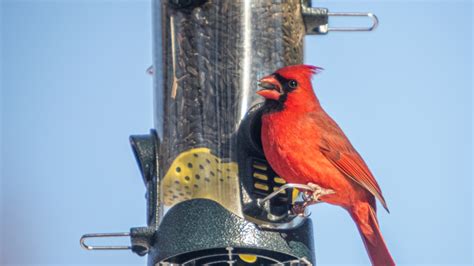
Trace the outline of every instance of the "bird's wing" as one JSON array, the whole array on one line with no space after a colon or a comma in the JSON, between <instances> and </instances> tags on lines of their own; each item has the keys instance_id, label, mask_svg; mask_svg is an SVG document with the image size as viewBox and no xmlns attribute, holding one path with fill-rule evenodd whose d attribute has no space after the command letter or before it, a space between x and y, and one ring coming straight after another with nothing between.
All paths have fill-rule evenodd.
<instances>
[{"instance_id":1,"label":"bird's wing","mask_svg":"<svg viewBox=\"0 0 474 266\"><path fill-rule=\"evenodd\" d=\"M326 113L322 112L313 116L321 133L320 151L325 155L327 159L331 161L335 167L347 177L351 179L360 185L376 197L380 201L384 208L388 211L388 207L377 182L364 161L357 151L355 150L350 142L338 125Z\"/></svg>"}]
</instances>

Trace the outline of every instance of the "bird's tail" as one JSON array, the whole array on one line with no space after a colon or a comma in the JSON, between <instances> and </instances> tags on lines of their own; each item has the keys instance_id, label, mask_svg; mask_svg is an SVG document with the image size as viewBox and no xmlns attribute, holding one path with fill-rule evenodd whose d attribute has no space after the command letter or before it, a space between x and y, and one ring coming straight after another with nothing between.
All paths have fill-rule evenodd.
<instances>
[{"instance_id":1,"label":"bird's tail","mask_svg":"<svg viewBox=\"0 0 474 266\"><path fill-rule=\"evenodd\" d=\"M372 265L377 266L389 266L396 265L386 245L380 230L376 216L374 208L368 203L360 203L350 209L350 213L358 228L371 261Z\"/></svg>"}]
</instances>

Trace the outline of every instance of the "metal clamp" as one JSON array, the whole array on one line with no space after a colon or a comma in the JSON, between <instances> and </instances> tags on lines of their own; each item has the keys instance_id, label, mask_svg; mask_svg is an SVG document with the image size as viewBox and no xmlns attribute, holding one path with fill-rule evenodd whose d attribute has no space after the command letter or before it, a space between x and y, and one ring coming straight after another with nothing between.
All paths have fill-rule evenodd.
<instances>
[{"instance_id":1,"label":"metal clamp","mask_svg":"<svg viewBox=\"0 0 474 266\"><path fill-rule=\"evenodd\" d=\"M130 232L123 232L119 233L101 233L87 234L83 235L80 239L80 243L81 247L87 250L129 250L133 248L130 246L95 246L86 244L85 242L87 239L96 238L102 238L125 237L129 238L130 236Z\"/></svg>"}]
</instances>

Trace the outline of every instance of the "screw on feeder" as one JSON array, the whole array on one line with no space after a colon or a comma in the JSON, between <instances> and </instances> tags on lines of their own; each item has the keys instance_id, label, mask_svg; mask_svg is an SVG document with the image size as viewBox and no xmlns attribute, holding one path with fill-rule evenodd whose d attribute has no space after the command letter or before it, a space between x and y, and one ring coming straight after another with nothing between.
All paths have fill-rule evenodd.
<instances>
[{"instance_id":1,"label":"screw on feeder","mask_svg":"<svg viewBox=\"0 0 474 266\"><path fill-rule=\"evenodd\" d=\"M228 262L227 260L228 265L233 265L235 262L235 260L233 260L233 252L232 254L233 248L231 247L226 247L226 249L228 252Z\"/></svg>"},{"instance_id":2,"label":"screw on feeder","mask_svg":"<svg viewBox=\"0 0 474 266\"><path fill-rule=\"evenodd\" d=\"M152 76L153 75L155 70L154 71L154 66L152 65L150 66L146 69L146 72L147 74Z\"/></svg>"}]
</instances>

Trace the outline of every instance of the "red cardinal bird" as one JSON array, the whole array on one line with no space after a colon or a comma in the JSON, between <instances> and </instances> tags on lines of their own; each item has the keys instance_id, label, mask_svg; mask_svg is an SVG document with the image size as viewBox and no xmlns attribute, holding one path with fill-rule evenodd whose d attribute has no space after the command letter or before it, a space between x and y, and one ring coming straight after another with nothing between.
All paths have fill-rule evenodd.
<instances>
[{"instance_id":1,"label":"red cardinal bird","mask_svg":"<svg viewBox=\"0 0 474 266\"><path fill-rule=\"evenodd\" d=\"M388 211L386 203L379 186L366 164L337 124L322 108L313 90L311 83L311 78L320 68L307 65L295 65L282 68L272 74L261 79L258 85L263 88L256 93L266 98L262 118L262 130L261 134L264 153L271 167L283 178L289 183L307 184L314 189L313 202L320 201L341 206L349 212L357 226L373 265L387 266L395 265L381 234L376 216L376 198L380 201L384 208Z\"/></svg>"}]
</instances>

